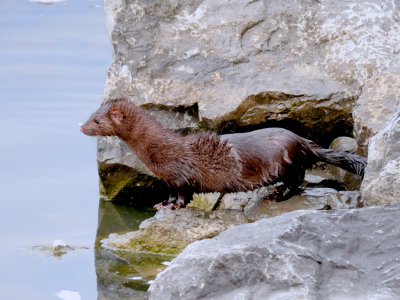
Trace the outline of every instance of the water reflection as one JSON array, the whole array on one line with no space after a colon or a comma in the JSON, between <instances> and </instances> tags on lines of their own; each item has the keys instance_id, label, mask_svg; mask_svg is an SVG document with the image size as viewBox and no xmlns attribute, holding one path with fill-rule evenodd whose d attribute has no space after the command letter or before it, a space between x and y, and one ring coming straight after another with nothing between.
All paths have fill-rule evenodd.
<instances>
[{"instance_id":1,"label":"water reflection","mask_svg":"<svg viewBox=\"0 0 400 300\"><path fill-rule=\"evenodd\" d=\"M111 60L111 55L102 0L68 1L51 5L41 5L28 1L2 0L0 6L0 102L2 106L0 113L0 155L2 159L0 167L1 196L0 205L0 231L2 246L0 250L0 299L27 300L51 300L72 297L84 299L96 299L98 290L98 299L145 299L149 280L163 267L164 258L143 254L125 253L102 248L99 241L110 233L135 230L143 219L154 215L154 210L138 210L121 204L99 201L99 195L96 156L96 140L82 135L77 124L84 121L97 108L102 97L107 68Z\"/></svg>"},{"instance_id":2,"label":"water reflection","mask_svg":"<svg viewBox=\"0 0 400 300\"><path fill-rule=\"evenodd\" d=\"M0 155L2 159L0 169L1 195L0 206L0 233L2 246L0 250L0 299L31 300L61 299L57 296L62 291L78 292L82 299L96 299L96 276L94 268L94 244L96 232L98 200L98 184L96 158L96 141L85 138L80 132L77 123L83 120L97 107L102 95L107 68L112 59L103 8L93 8L94 3L102 5L102 1L70 1L48 6L41 5L27 1L2 0L0 4L0 66L0 130L2 134L0 141ZM47 252L32 250L35 245L49 247L55 239L77 248L60 257L55 257ZM78 249L85 246L90 249Z\"/></svg>"},{"instance_id":3,"label":"water reflection","mask_svg":"<svg viewBox=\"0 0 400 300\"><path fill-rule=\"evenodd\" d=\"M99 221L96 240L95 255L95 260L97 279L98 299L147 299L147 290L151 281L160 272L166 267L166 261L172 260L172 256L155 255L147 253L141 253L108 249L101 246L101 240L113 233L124 233L134 231L138 229L141 222L155 214L155 210L137 209L122 203L113 203L101 200L99 207Z\"/></svg>"}]
</instances>

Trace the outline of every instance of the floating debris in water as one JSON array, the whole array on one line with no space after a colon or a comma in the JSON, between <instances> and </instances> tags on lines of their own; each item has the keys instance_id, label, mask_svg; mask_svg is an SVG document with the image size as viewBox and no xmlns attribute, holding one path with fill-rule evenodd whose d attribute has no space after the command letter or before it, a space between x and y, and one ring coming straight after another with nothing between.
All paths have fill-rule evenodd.
<instances>
[{"instance_id":1,"label":"floating debris in water","mask_svg":"<svg viewBox=\"0 0 400 300\"><path fill-rule=\"evenodd\" d=\"M57 3L65 2L67 0L29 0L29 2L32 2L44 5L51 5Z\"/></svg>"},{"instance_id":2,"label":"floating debris in water","mask_svg":"<svg viewBox=\"0 0 400 300\"><path fill-rule=\"evenodd\" d=\"M72 246L61 240L54 240L50 246L44 245L33 246L32 249L37 250L44 252L46 252L54 256L55 257L60 257L67 253L67 252L72 251L76 249L89 249L88 247L82 246Z\"/></svg>"},{"instance_id":3,"label":"floating debris in water","mask_svg":"<svg viewBox=\"0 0 400 300\"><path fill-rule=\"evenodd\" d=\"M55 295L55 296L60 298L64 300L81 300L81 297L79 292L72 291L66 290L62 290Z\"/></svg>"},{"instance_id":4,"label":"floating debris in water","mask_svg":"<svg viewBox=\"0 0 400 300\"><path fill-rule=\"evenodd\" d=\"M54 240L52 244L52 247L56 248L59 247L66 247L68 246L64 241L60 240Z\"/></svg>"},{"instance_id":5,"label":"floating debris in water","mask_svg":"<svg viewBox=\"0 0 400 300\"><path fill-rule=\"evenodd\" d=\"M131 280L143 280L143 277L139 276L135 276L135 277L128 278Z\"/></svg>"}]
</instances>

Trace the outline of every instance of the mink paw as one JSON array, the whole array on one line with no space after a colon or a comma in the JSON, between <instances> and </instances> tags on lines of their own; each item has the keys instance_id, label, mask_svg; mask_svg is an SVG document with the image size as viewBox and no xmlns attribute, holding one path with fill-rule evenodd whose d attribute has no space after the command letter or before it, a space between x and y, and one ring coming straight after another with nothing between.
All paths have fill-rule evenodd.
<instances>
[{"instance_id":1,"label":"mink paw","mask_svg":"<svg viewBox=\"0 0 400 300\"><path fill-rule=\"evenodd\" d=\"M155 209L159 210L163 207L165 207L169 205L170 203L166 200L163 201L153 206L153 208L157 208Z\"/></svg>"},{"instance_id":2,"label":"mink paw","mask_svg":"<svg viewBox=\"0 0 400 300\"><path fill-rule=\"evenodd\" d=\"M278 195L274 195L274 194L275 193L271 194L265 197L264 199L269 202L272 203L280 202L279 197Z\"/></svg>"},{"instance_id":3,"label":"mink paw","mask_svg":"<svg viewBox=\"0 0 400 300\"><path fill-rule=\"evenodd\" d=\"M177 210L184 207L185 206L181 203L171 203L167 205L166 208L172 210Z\"/></svg>"},{"instance_id":4,"label":"mink paw","mask_svg":"<svg viewBox=\"0 0 400 300\"><path fill-rule=\"evenodd\" d=\"M167 201L169 200L164 200L164 201L159 203L153 206L158 210L159 210L162 208L164 208L172 210L177 210L184 207L185 206L183 202L184 201L176 201L176 203L172 202Z\"/></svg>"}]
</instances>

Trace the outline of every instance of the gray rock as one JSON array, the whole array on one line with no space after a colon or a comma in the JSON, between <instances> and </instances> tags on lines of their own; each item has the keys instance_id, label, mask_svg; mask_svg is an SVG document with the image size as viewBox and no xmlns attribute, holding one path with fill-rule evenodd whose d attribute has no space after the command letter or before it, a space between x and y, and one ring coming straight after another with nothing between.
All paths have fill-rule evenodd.
<instances>
[{"instance_id":1,"label":"gray rock","mask_svg":"<svg viewBox=\"0 0 400 300\"><path fill-rule=\"evenodd\" d=\"M399 3L387 0L378 2L372 0L356 1L321 1L299 0L290 3L286 1L256 1L250 0L230 1L192 0L183 2L154 0L124 1L105 0L107 21L113 52L113 60L108 71L103 100L122 96L149 108L166 126L176 129L193 130L206 128L213 130L233 126L257 125L272 121L286 121L295 122L295 127L311 135L317 141L326 141L330 133L349 134L352 129L352 110L361 88L368 79L384 70L398 60L400 40ZM112 139L105 139L108 146L103 145L99 160L115 161L119 164L133 167L137 171L148 173L121 143Z\"/></svg>"},{"instance_id":2,"label":"gray rock","mask_svg":"<svg viewBox=\"0 0 400 300\"><path fill-rule=\"evenodd\" d=\"M107 78L104 98L129 96L139 103L160 104L170 106L199 104L199 118L212 121L235 118L245 123L258 117L253 115L263 111L269 112L268 117L279 118L281 114L288 114L287 107L292 105L297 111L309 101L314 101L314 108L323 114L324 110L342 110L346 105L345 94L355 94L354 87L358 88L373 74L383 70L395 61L400 42L400 28L397 20L399 5L386 0L379 6L373 1L349 1L345 3L334 1L317 2L304 0L295 3L242 0L233 2L229 1L191 0L182 5L179 1L164 2L159 0L147 1L106 1L106 10L114 54ZM370 16L369 11L374 11L374 22Z\"/></svg>"},{"instance_id":3,"label":"gray rock","mask_svg":"<svg viewBox=\"0 0 400 300\"><path fill-rule=\"evenodd\" d=\"M335 149L346 151L354 153L358 150L357 149L358 145L355 139L349 137L343 136L344 137L339 137L333 140L331 144L330 143L330 148Z\"/></svg>"},{"instance_id":4,"label":"gray rock","mask_svg":"<svg viewBox=\"0 0 400 300\"><path fill-rule=\"evenodd\" d=\"M337 182L341 184L346 190L356 190L360 189L361 179L359 175L349 172L338 167L332 165L328 165L327 170L333 175ZM348 137L338 137L330 144L329 148L334 149L346 151L353 153L356 153L358 149L358 145L356 140L352 138Z\"/></svg>"},{"instance_id":5,"label":"gray rock","mask_svg":"<svg viewBox=\"0 0 400 300\"><path fill-rule=\"evenodd\" d=\"M327 205L332 209L352 209L362 207L364 206L362 201L361 194L359 191L340 191L333 195L327 199Z\"/></svg>"},{"instance_id":6,"label":"gray rock","mask_svg":"<svg viewBox=\"0 0 400 300\"><path fill-rule=\"evenodd\" d=\"M224 210L209 212L192 208L187 208L174 211L166 209L159 210L155 216L142 222L139 231L131 232L124 234L112 234L106 239L102 241L103 245L109 248L122 250L126 249L130 251L142 251L156 253L176 255L182 251L188 244L201 239L210 238L231 227L248 222L241 211L231 210Z\"/></svg>"},{"instance_id":7,"label":"gray rock","mask_svg":"<svg viewBox=\"0 0 400 300\"><path fill-rule=\"evenodd\" d=\"M305 188L302 192L285 201L274 203L266 201L261 201L255 206L245 212L246 217L252 220L258 220L267 217L273 217L297 210L311 210L353 208L359 207L360 198L360 192L356 191L340 191L330 188Z\"/></svg>"},{"instance_id":8,"label":"gray rock","mask_svg":"<svg viewBox=\"0 0 400 300\"><path fill-rule=\"evenodd\" d=\"M219 209L235 209L243 211L245 216L251 220L255 220L260 218L260 214L256 211L258 206L268 205L272 203L265 199L274 190L272 186L267 187L263 187L259 189L253 191L233 193L228 193L224 194L220 201Z\"/></svg>"},{"instance_id":9,"label":"gray rock","mask_svg":"<svg viewBox=\"0 0 400 300\"><path fill-rule=\"evenodd\" d=\"M201 209L207 211L212 211L216 209L219 204L221 197L221 193L219 192L215 192L211 193L194 193L191 202L186 206L189 207L193 207Z\"/></svg>"},{"instance_id":10,"label":"gray rock","mask_svg":"<svg viewBox=\"0 0 400 300\"><path fill-rule=\"evenodd\" d=\"M361 187L361 191L366 205L372 205L384 203L396 202L400 201L400 102L395 112L386 124L384 128L375 135L370 141L369 146L368 163L363 181Z\"/></svg>"},{"instance_id":11,"label":"gray rock","mask_svg":"<svg viewBox=\"0 0 400 300\"><path fill-rule=\"evenodd\" d=\"M307 170L306 169L304 181L303 185L306 187L327 187L328 183L334 181L335 181L335 177L326 170L325 164L321 163L311 169Z\"/></svg>"},{"instance_id":12,"label":"gray rock","mask_svg":"<svg viewBox=\"0 0 400 300\"><path fill-rule=\"evenodd\" d=\"M314 209L331 209L354 208L361 206L361 196L359 191L339 191L332 188L322 187L304 188L299 194L294 196L287 200L279 202L272 202L267 199L269 194L273 191L274 187L271 186L258 189L253 191L221 194L222 193L214 193L194 194L193 199L188 206L210 211L216 208L224 210L236 210L243 211L244 216L250 221L258 220L262 218L278 216L295 210ZM326 178L313 175L306 176L317 182L324 181Z\"/></svg>"},{"instance_id":13,"label":"gray rock","mask_svg":"<svg viewBox=\"0 0 400 300\"><path fill-rule=\"evenodd\" d=\"M252 221L258 220L262 218L278 216L295 210L316 209L323 209L332 203L341 203L346 202L341 198L346 197L347 193L340 197L340 193L336 190L331 188L304 188L299 194L294 196L287 200L279 202L270 202L264 198L270 193L270 188L266 187L259 190L247 192L225 194L221 201L221 208L228 209L237 209L242 210L247 218ZM338 206L332 208L338 208Z\"/></svg>"},{"instance_id":14,"label":"gray rock","mask_svg":"<svg viewBox=\"0 0 400 300\"><path fill-rule=\"evenodd\" d=\"M371 137L372 137L383 128L395 110L398 103L398 99L400 95L400 66L392 67L385 71L367 80L363 88L362 93L358 99L355 109L353 110L354 126L354 135L356 138L358 143L361 147L361 153L366 155L368 151L368 143Z\"/></svg>"},{"instance_id":15,"label":"gray rock","mask_svg":"<svg viewBox=\"0 0 400 300\"><path fill-rule=\"evenodd\" d=\"M399 251L400 229L400 203L390 205L350 210L326 211L297 211L280 216L234 227L223 232L214 238L193 243L186 248L165 270L156 277L149 290L150 299L176 300L181 299L217 299L221 300L246 299L394 299L400 298L400 256Z\"/></svg>"},{"instance_id":16,"label":"gray rock","mask_svg":"<svg viewBox=\"0 0 400 300\"><path fill-rule=\"evenodd\" d=\"M98 163L103 164L120 164L136 169L138 172L149 175L153 175L148 169L132 152L126 143L117 137L111 137L99 137L97 143L97 150L98 148L97 159Z\"/></svg>"}]
</instances>

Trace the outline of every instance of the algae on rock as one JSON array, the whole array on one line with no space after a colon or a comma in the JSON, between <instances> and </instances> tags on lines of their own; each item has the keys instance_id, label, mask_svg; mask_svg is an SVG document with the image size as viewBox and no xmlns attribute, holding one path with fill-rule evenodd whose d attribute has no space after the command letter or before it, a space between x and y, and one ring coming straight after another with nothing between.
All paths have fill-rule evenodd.
<instances>
[{"instance_id":1,"label":"algae on rock","mask_svg":"<svg viewBox=\"0 0 400 300\"><path fill-rule=\"evenodd\" d=\"M128 249L134 251L141 251L175 255L179 253L189 244L195 241L207 238L211 238L230 227L248 222L241 211L229 210L225 210L209 212L193 208L180 209L182 210L173 211L166 209L159 210L155 216L142 222L139 231L119 235L113 234L103 241L103 245L116 249Z\"/></svg>"}]
</instances>

